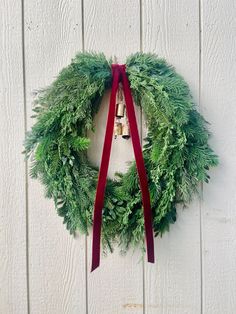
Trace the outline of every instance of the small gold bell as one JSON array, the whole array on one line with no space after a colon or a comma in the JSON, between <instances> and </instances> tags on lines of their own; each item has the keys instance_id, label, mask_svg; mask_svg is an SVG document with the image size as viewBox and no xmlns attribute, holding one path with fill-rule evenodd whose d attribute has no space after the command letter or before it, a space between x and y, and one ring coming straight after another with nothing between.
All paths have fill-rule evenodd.
<instances>
[{"instance_id":1,"label":"small gold bell","mask_svg":"<svg viewBox=\"0 0 236 314\"><path fill-rule=\"evenodd\" d=\"M116 117L122 118L123 116L124 118L125 104L123 102L119 102L118 104L117 102L116 113Z\"/></svg>"},{"instance_id":2,"label":"small gold bell","mask_svg":"<svg viewBox=\"0 0 236 314\"><path fill-rule=\"evenodd\" d=\"M114 129L114 133L116 139L118 137L116 136L122 135L122 123L118 121L116 121L115 124Z\"/></svg>"},{"instance_id":3,"label":"small gold bell","mask_svg":"<svg viewBox=\"0 0 236 314\"><path fill-rule=\"evenodd\" d=\"M127 139L131 138L130 137L130 131L129 126L127 122L125 122L122 126L122 138Z\"/></svg>"},{"instance_id":4,"label":"small gold bell","mask_svg":"<svg viewBox=\"0 0 236 314\"><path fill-rule=\"evenodd\" d=\"M125 111L125 106L123 94L122 87L120 83L118 90L117 97L116 113L116 117L120 118L124 117Z\"/></svg>"}]
</instances>

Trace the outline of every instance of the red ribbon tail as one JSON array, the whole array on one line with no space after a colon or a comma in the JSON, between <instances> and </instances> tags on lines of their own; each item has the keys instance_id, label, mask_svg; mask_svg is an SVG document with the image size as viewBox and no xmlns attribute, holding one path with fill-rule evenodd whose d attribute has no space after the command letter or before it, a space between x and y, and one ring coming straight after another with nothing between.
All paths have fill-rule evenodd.
<instances>
[{"instance_id":1,"label":"red ribbon tail","mask_svg":"<svg viewBox=\"0 0 236 314\"><path fill-rule=\"evenodd\" d=\"M122 79L124 94L126 105L127 114L129 122L131 135L136 163L136 165L139 177L140 186L142 194L142 200L144 211L144 220L146 240L147 254L148 258L148 262L154 263L155 259L154 254L154 240L152 224L152 213L151 209L150 196L148 188L148 182L140 141L135 113L133 100L129 82L125 69L125 65L122 65L121 68Z\"/></svg>"},{"instance_id":2,"label":"red ribbon tail","mask_svg":"<svg viewBox=\"0 0 236 314\"><path fill-rule=\"evenodd\" d=\"M116 95L119 83L119 78L120 74L119 70L118 65L112 65L113 75L113 80L109 108L106 128L106 132L104 141L103 148L101 163L98 179L95 202L94 205L93 229L92 260L92 265L91 272L95 270L99 266L100 262L100 245L102 222L102 211L104 204L104 199L106 183L108 169L112 142L114 125L116 105Z\"/></svg>"}]
</instances>

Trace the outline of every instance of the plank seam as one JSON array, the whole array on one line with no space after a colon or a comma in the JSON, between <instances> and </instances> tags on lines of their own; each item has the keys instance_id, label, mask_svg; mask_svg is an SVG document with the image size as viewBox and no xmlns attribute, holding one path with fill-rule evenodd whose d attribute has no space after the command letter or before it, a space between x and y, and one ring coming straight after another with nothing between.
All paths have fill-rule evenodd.
<instances>
[{"instance_id":1,"label":"plank seam","mask_svg":"<svg viewBox=\"0 0 236 314\"><path fill-rule=\"evenodd\" d=\"M140 12L140 30L139 28L140 34L140 52L143 52L143 6L142 0L139 0ZM142 269L143 277L142 275L143 287L143 314L147 313L146 312L146 303L145 284L145 264L144 257L142 257ZM140 133L141 145L143 145L143 111L140 105Z\"/></svg>"},{"instance_id":2,"label":"plank seam","mask_svg":"<svg viewBox=\"0 0 236 314\"><path fill-rule=\"evenodd\" d=\"M81 0L81 24L82 40L82 50L84 53L85 47L85 43L84 28L84 0Z\"/></svg>"},{"instance_id":3,"label":"plank seam","mask_svg":"<svg viewBox=\"0 0 236 314\"><path fill-rule=\"evenodd\" d=\"M203 291L203 242L202 244L203 238L203 229L202 222L203 224L202 214L202 210L203 190L203 185L201 182L200 191L200 208L199 212L200 218L199 216L200 224L200 299L201 297L200 304L200 313L203 314L203 296L204 298ZM199 109L201 113L201 100L202 74L202 0L199 0L199 87L198 85L199 91Z\"/></svg>"},{"instance_id":4,"label":"plank seam","mask_svg":"<svg viewBox=\"0 0 236 314\"><path fill-rule=\"evenodd\" d=\"M30 314L30 292L29 271L29 209L28 194L29 196L28 189L28 163L26 159L25 162L25 215L26 229L25 227L26 247L26 278L27 300L27 313ZM24 25L25 21L24 6L24 0L21 0L21 19L22 29L21 27L22 35L22 73L23 93L24 115L24 129L26 135L27 129L27 113L26 92L26 69L25 48L25 29Z\"/></svg>"},{"instance_id":5,"label":"plank seam","mask_svg":"<svg viewBox=\"0 0 236 314\"><path fill-rule=\"evenodd\" d=\"M142 14L143 16L143 11L142 4L143 6L142 0L139 0L140 12L140 51L143 52L143 17Z\"/></svg>"},{"instance_id":6,"label":"plank seam","mask_svg":"<svg viewBox=\"0 0 236 314\"><path fill-rule=\"evenodd\" d=\"M85 299L86 314L88 314L88 237L89 236L85 235L85 287L86 301ZM84 27L84 0L81 0L81 25L82 49L83 53L85 50L85 44Z\"/></svg>"}]
</instances>

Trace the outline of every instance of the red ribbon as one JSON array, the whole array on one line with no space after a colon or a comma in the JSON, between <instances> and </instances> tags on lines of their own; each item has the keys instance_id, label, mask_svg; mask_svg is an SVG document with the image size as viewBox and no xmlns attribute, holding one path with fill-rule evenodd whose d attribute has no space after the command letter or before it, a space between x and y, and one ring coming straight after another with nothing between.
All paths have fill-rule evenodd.
<instances>
[{"instance_id":1,"label":"red ribbon","mask_svg":"<svg viewBox=\"0 0 236 314\"><path fill-rule=\"evenodd\" d=\"M129 122L131 136L139 179L142 196L142 200L144 211L144 219L146 242L148 262L154 263L154 242L152 224L152 216L149 191L148 188L148 181L144 163L140 141L132 96L130 86L126 72L126 65L112 64L112 70L113 80L107 121L105 138L103 148L101 163L98 180L94 207L93 228L92 262L92 267L91 271L95 270L100 265L100 244L102 221L102 211L104 203L104 199L109 162L112 142L116 108L116 95L120 80L123 85L124 97L125 98L127 114Z\"/></svg>"}]
</instances>

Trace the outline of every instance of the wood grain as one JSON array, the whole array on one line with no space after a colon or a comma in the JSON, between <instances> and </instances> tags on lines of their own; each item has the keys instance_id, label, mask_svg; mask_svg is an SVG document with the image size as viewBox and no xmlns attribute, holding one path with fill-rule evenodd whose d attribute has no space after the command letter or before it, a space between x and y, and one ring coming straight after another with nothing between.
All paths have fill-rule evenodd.
<instances>
[{"instance_id":1,"label":"wood grain","mask_svg":"<svg viewBox=\"0 0 236 314\"><path fill-rule=\"evenodd\" d=\"M21 1L0 1L0 18L1 22L0 33L0 119L0 171L1 175L0 186L0 256L1 260L0 273L0 312L5 314L9 313L14 314L23 313L27 313L27 279L26 256L26 208L25 169L24 158L21 152L23 151L24 127L24 107L22 49Z\"/></svg>"},{"instance_id":2,"label":"wood grain","mask_svg":"<svg viewBox=\"0 0 236 314\"><path fill-rule=\"evenodd\" d=\"M203 221L203 314L230 314L235 313L236 301L235 289L236 285L236 239L236 213L235 209L236 193L236 169L235 165L236 153L236 112L235 108L236 96L235 82L236 78L236 59L235 55L236 47L236 5L235 1L220 2L215 0L210 2L203 2L202 7L202 68L201 91L201 102L204 115L211 124L210 129L213 135L211 142L220 159L220 165L211 172L211 184L204 186Z\"/></svg>"},{"instance_id":3,"label":"wood grain","mask_svg":"<svg viewBox=\"0 0 236 314\"><path fill-rule=\"evenodd\" d=\"M134 253L130 252L125 256L120 256L118 247L114 253L102 259L100 268L94 272L88 274L88 312L92 314L109 314L130 313L131 310L137 313L143 313L143 284L142 261L139 251ZM94 0L85 1L84 13L85 23L85 50L103 51L108 57L116 55L119 63L125 62L126 57L132 52L138 51L140 46L140 35L139 31L140 25L139 2L135 0L129 1L102 1L102 5ZM127 168L127 162L134 159L132 145L130 140L117 139L113 141L112 152L110 162L109 175L113 176L115 171L125 171ZM95 134L91 135L92 145L89 154L90 158L95 164L99 164L101 155L105 129L109 95L108 93L104 98L101 109L98 114L95 120L95 127L97 126ZM88 241L88 268L90 271L91 259L91 239L89 236ZM136 112L137 117L140 118L140 112Z\"/></svg>"},{"instance_id":4,"label":"wood grain","mask_svg":"<svg viewBox=\"0 0 236 314\"><path fill-rule=\"evenodd\" d=\"M178 218L176 224L170 227L170 232L165 234L162 238L157 238L155 247L156 253L156 265L145 264L145 313L151 314L168 313L172 314L183 313L199 314L201 309L201 284L200 245L200 202L197 200L184 210L178 208ZM142 27L143 49L148 52L154 52L175 66L178 72L183 75L186 80L190 85L196 104L198 100L199 76L199 15L198 1L158 1L150 0L143 2L143 23Z\"/></svg>"},{"instance_id":5,"label":"wood grain","mask_svg":"<svg viewBox=\"0 0 236 314\"><path fill-rule=\"evenodd\" d=\"M37 182L30 180L29 185L29 261L30 307L32 313L56 314L73 313L86 313L86 292L85 237L80 237L75 240L69 234L55 210L53 202L45 199L42 186ZM63 66L67 65L76 52L82 48L82 34L81 1L38 1L34 0L25 2L25 37L26 77L28 128L33 123L30 117L34 90L44 87L51 83Z\"/></svg>"}]
</instances>

